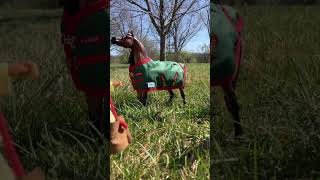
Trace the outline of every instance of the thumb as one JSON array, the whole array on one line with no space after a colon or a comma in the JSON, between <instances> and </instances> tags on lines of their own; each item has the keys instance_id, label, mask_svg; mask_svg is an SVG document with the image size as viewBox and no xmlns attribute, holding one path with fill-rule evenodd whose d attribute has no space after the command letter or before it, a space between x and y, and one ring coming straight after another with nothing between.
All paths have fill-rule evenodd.
<instances>
[{"instance_id":1,"label":"thumb","mask_svg":"<svg viewBox=\"0 0 320 180\"><path fill-rule=\"evenodd\" d=\"M45 176L42 170L38 167L34 169L33 168L32 172L29 173L25 176L20 179L22 180L45 180Z\"/></svg>"}]
</instances>

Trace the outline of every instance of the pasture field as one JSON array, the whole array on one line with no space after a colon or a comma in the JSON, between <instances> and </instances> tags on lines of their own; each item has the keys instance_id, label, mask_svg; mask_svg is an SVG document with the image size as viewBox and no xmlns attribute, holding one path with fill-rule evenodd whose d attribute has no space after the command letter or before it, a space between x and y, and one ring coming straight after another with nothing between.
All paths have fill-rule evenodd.
<instances>
[{"instance_id":1,"label":"pasture field","mask_svg":"<svg viewBox=\"0 0 320 180\"><path fill-rule=\"evenodd\" d=\"M320 178L320 131L319 127L320 123L320 38L319 13L320 7L275 7L261 7L243 7L238 9L245 18L244 47L244 57L237 89L241 111L241 116L245 133L240 142L233 139L233 126L222 102L223 98L220 91L212 96L217 103L213 104L216 115L211 125L213 129L211 136L212 150L212 169L211 174L214 179L314 179Z\"/></svg>"},{"instance_id":2,"label":"pasture field","mask_svg":"<svg viewBox=\"0 0 320 180\"><path fill-rule=\"evenodd\" d=\"M14 81L14 92L11 97L1 98L1 109L5 114L11 128L12 134L22 161L26 169L30 170L36 166L43 167L49 180L66 179L66 180L75 179L88 176L100 179L105 179L107 166L106 163L107 145L98 145L93 138L95 132L91 130L90 126L87 122L86 103L83 95L75 89L69 76L66 66L59 32L60 28L59 11L37 11L28 11L27 15L23 15L21 12L0 11L0 61L15 61L30 60L39 64L41 69L41 77L39 81L21 80Z\"/></svg>"},{"instance_id":3,"label":"pasture field","mask_svg":"<svg viewBox=\"0 0 320 180\"><path fill-rule=\"evenodd\" d=\"M111 179L179 179L183 178L187 179L191 178L198 179L209 179L209 153L208 149L209 128L209 64L186 64L188 70L187 74L188 78L185 90L187 105L184 107L179 91L175 91L176 96L171 106L164 105L170 97L167 91L156 91L149 94L151 104L145 108L140 105L131 85L129 78L128 65L112 64L111 69L111 80L120 80L124 82L126 86L116 88L112 96L120 114L124 115L128 123L133 135L134 141L129 149L118 155L111 157Z\"/></svg>"}]
</instances>

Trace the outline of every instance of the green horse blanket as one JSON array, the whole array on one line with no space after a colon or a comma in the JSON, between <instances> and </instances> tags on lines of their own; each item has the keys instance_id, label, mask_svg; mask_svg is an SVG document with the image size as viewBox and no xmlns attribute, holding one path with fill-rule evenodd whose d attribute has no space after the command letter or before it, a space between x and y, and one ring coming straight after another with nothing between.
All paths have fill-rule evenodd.
<instances>
[{"instance_id":1,"label":"green horse blanket","mask_svg":"<svg viewBox=\"0 0 320 180\"><path fill-rule=\"evenodd\" d=\"M139 92L146 92L158 90L168 90L182 88L184 87L186 78L186 72L187 70L185 65L183 64L171 61L158 61L147 58L134 65L129 66L129 75L134 89Z\"/></svg>"},{"instance_id":2,"label":"green horse blanket","mask_svg":"<svg viewBox=\"0 0 320 180\"><path fill-rule=\"evenodd\" d=\"M238 78L239 69L241 60L241 33L243 29L243 21L241 17L236 10L231 7L219 5L212 3L210 9L211 16L210 29L211 29L210 33L211 45L212 52L210 66L211 86L223 85L229 81L233 81Z\"/></svg>"},{"instance_id":3,"label":"green horse blanket","mask_svg":"<svg viewBox=\"0 0 320 180\"><path fill-rule=\"evenodd\" d=\"M61 27L62 37L62 42L64 46L64 50L67 60L68 67L70 71L72 79L77 89L89 94L102 97L106 96L109 89L108 78L107 78L109 62L109 44L110 35L109 30L109 0L99 0L94 4L81 10L75 15L70 15L65 9L62 19Z\"/></svg>"}]
</instances>

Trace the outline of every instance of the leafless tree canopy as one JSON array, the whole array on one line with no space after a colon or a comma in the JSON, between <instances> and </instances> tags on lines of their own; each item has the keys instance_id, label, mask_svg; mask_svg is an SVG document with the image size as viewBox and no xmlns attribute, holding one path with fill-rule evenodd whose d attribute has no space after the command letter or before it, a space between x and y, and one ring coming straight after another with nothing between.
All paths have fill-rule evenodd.
<instances>
[{"instance_id":1,"label":"leafless tree canopy","mask_svg":"<svg viewBox=\"0 0 320 180\"><path fill-rule=\"evenodd\" d=\"M111 26L117 27L113 33L123 33L129 29L139 32L143 32L140 36L146 35L151 31L156 32L160 41L160 60L165 60L165 50L167 46L166 44L167 38L172 39L173 45L177 51L181 50L186 44L199 30L199 23L195 23L196 19L198 12L207 7L209 7L209 1L207 2L196 0L120 0L115 2L112 2L111 9L115 8L111 14L112 19ZM185 20L189 18L189 21ZM175 40L172 38L175 37Z\"/></svg>"},{"instance_id":2,"label":"leafless tree canopy","mask_svg":"<svg viewBox=\"0 0 320 180\"><path fill-rule=\"evenodd\" d=\"M168 35L167 37L169 50L174 52L177 53L181 51L185 46L199 31L202 27L202 23L201 18L200 16L188 15L185 16L175 21L172 26L171 30Z\"/></svg>"}]
</instances>

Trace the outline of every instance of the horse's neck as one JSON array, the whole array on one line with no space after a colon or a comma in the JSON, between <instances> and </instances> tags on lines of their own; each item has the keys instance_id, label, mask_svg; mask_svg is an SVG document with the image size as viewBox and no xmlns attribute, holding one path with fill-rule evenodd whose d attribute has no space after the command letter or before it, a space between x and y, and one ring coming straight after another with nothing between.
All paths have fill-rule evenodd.
<instances>
[{"instance_id":1,"label":"horse's neck","mask_svg":"<svg viewBox=\"0 0 320 180\"><path fill-rule=\"evenodd\" d=\"M146 58L147 58L147 55L144 47L143 44L136 39L135 40L133 45L132 52L134 57L132 58L134 58L134 62L137 63Z\"/></svg>"}]
</instances>

